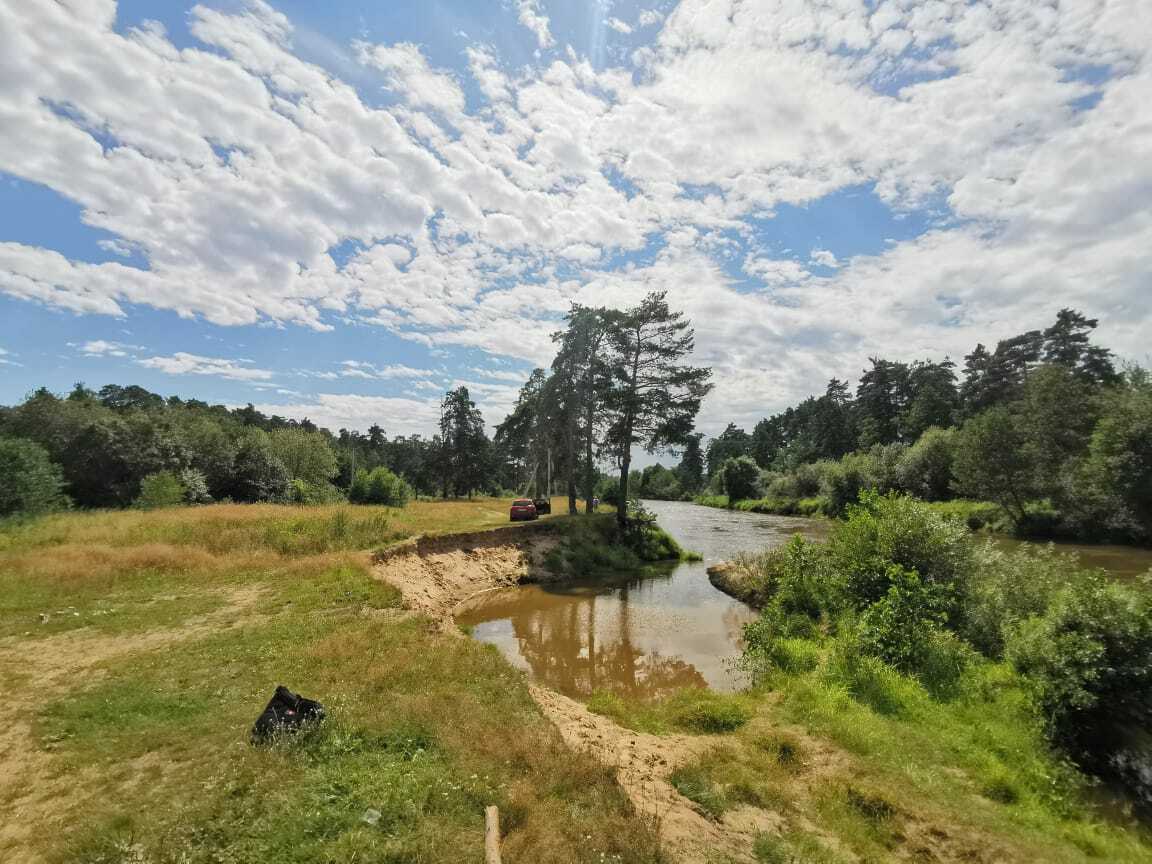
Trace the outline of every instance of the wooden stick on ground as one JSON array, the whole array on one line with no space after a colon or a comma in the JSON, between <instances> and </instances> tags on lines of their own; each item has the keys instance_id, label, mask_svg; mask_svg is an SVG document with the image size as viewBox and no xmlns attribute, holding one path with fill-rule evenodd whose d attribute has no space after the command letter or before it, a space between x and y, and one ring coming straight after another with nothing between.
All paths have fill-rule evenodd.
<instances>
[{"instance_id":1,"label":"wooden stick on ground","mask_svg":"<svg viewBox=\"0 0 1152 864\"><path fill-rule=\"evenodd\" d=\"M501 864L499 817L498 809L495 805L486 807L485 814L486 829L485 840L485 858L486 864Z\"/></svg>"}]
</instances>

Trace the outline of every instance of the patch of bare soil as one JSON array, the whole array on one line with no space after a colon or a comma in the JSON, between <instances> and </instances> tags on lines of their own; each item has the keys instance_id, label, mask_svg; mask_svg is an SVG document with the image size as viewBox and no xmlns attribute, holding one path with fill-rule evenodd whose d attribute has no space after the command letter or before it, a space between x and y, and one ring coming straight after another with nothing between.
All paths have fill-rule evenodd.
<instances>
[{"instance_id":1,"label":"patch of bare soil","mask_svg":"<svg viewBox=\"0 0 1152 864\"><path fill-rule=\"evenodd\" d=\"M409 608L450 626L452 617L463 604L489 591L531 582L550 581L556 578L545 567L545 555L560 542L554 526L543 523L448 536L416 539L384 551L377 556L374 573L376 577L393 585L401 591Z\"/></svg>"},{"instance_id":2,"label":"patch of bare soil","mask_svg":"<svg viewBox=\"0 0 1152 864\"><path fill-rule=\"evenodd\" d=\"M62 775L52 754L43 749L33 733L34 715L51 697L89 685L103 675L98 665L120 657L161 650L179 642L219 633L221 629L243 625L244 615L261 597L260 586L249 586L230 592L225 605L211 613L190 619L175 627L121 635L96 634L80 629L29 642L11 638L0 641L0 683L5 693L5 723L0 726L0 806L6 815L0 822L0 860L34 863L40 860L26 845L27 839L68 815L87 796L88 779L97 779L95 767L78 774ZM148 772L162 770L149 755L117 768L126 781Z\"/></svg>"},{"instance_id":3,"label":"patch of bare soil","mask_svg":"<svg viewBox=\"0 0 1152 864\"><path fill-rule=\"evenodd\" d=\"M558 729L569 747L589 754L603 763L615 767L617 779L639 814L655 820L663 841L676 860L688 864L704 864L724 855L734 861L753 861L751 850L755 835L764 832L777 832L785 825L782 816L755 807L743 806L725 813L722 823L710 820L672 786L667 777L676 768L698 757L716 745L715 738L681 735L656 736L624 729L605 717L593 713L577 701L541 687L533 686L529 689L543 711Z\"/></svg>"}]
</instances>

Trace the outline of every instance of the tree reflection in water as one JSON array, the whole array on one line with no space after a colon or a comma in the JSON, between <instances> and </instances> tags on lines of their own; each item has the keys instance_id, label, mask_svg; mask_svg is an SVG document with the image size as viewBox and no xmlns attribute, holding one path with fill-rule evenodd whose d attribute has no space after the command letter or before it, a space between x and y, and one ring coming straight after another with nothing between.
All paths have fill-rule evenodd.
<instances>
[{"instance_id":1,"label":"tree reflection in water","mask_svg":"<svg viewBox=\"0 0 1152 864\"><path fill-rule=\"evenodd\" d=\"M587 581L576 585L523 587L492 596L484 606L457 619L473 626L475 638L497 645L511 661L548 686L574 696L584 696L601 689L648 697L681 687L706 686L722 690L739 689L748 680L727 661L739 653L743 626L755 617L753 610L714 589L706 576L706 564L725 560L740 552L779 546L797 532L817 538L827 534L828 522L709 508L683 502L644 502L667 531L685 548L700 552L705 562L684 562L662 571L647 571L611 581Z\"/></svg>"},{"instance_id":2,"label":"tree reflection in water","mask_svg":"<svg viewBox=\"0 0 1152 864\"><path fill-rule=\"evenodd\" d=\"M657 605L640 598L669 576L646 573L643 579L562 587L529 586L495 594L482 608L460 617L460 623L482 627L484 622L506 622L511 630L498 634L492 630L476 633L479 638L497 643L530 671L536 680L567 695L586 696L600 689L651 698L685 687L707 687L709 682L697 667L676 654L677 627L693 629L694 610L681 610L670 616ZM730 643L748 618L742 609L699 610L710 618L723 643ZM716 645L717 654L724 653L725 644Z\"/></svg>"}]
</instances>

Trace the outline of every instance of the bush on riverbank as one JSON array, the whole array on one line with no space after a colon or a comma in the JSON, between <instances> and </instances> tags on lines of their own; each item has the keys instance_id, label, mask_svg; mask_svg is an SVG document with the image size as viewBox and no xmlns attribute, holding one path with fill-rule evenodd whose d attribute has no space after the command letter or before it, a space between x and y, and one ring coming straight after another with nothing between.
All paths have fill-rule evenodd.
<instances>
[{"instance_id":1,"label":"bush on riverbank","mask_svg":"<svg viewBox=\"0 0 1152 864\"><path fill-rule=\"evenodd\" d=\"M545 562L548 569L559 575L574 577L640 569L647 564L700 559L697 554L681 548L677 542L654 522L644 518L630 518L627 530L621 531L613 514L598 514L590 517L571 520L564 524L563 537L559 545L548 553Z\"/></svg>"},{"instance_id":2,"label":"bush on riverbank","mask_svg":"<svg viewBox=\"0 0 1152 864\"><path fill-rule=\"evenodd\" d=\"M822 657L816 664L838 679L857 698L883 712L899 702L900 678L909 675L935 697L952 698L970 665L983 666L1006 655L1023 691L1034 697L1034 722L1042 720L1050 741L1088 770L1108 774L1111 759L1125 744L1126 730L1146 726L1152 718L1152 607L1146 592L1110 582L1049 551L1004 553L979 542L960 525L912 498L865 494L824 545L796 538L785 547L738 559L748 594L762 600L761 618L746 628L744 662L758 676L813 667L811 661L798 661L796 640L814 640Z\"/></svg>"}]
</instances>

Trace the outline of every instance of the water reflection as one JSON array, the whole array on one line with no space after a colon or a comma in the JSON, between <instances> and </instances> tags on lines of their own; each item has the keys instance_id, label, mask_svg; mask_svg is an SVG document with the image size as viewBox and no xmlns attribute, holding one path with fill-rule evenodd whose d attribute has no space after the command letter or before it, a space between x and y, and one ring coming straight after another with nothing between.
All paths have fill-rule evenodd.
<instances>
[{"instance_id":1,"label":"water reflection","mask_svg":"<svg viewBox=\"0 0 1152 864\"><path fill-rule=\"evenodd\" d=\"M727 690L742 684L740 677L726 666L721 655L736 653L742 626L754 616L749 609L718 594L718 601L686 602L670 570L616 582L596 580L563 587L529 586L493 594L481 608L457 618L461 624L472 625L475 638L498 645L513 662L553 689L575 696L586 696L600 689L649 697L685 687L717 686ZM696 577L706 579L700 567Z\"/></svg>"},{"instance_id":2,"label":"water reflection","mask_svg":"<svg viewBox=\"0 0 1152 864\"><path fill-rule=\"evenodd\" d=\"M738 513L676 503L652 502L662 526L687 547L703 553L706 563L687 563L613 579L591 579L561 586L528 586L488 595L483 606L457 617L460 623L471 627L475 638L497 645L512 662L549 687L573 696L586 696L600 689L648 697L691 686L733 691L746 684L744 676L730 663L739 653L743 626L756 616L750 608L713 589L706 576L706 565L741 551L780 544L798 530L814 535L823 532L822 522Z\"/></svg>"}]
</instances>

